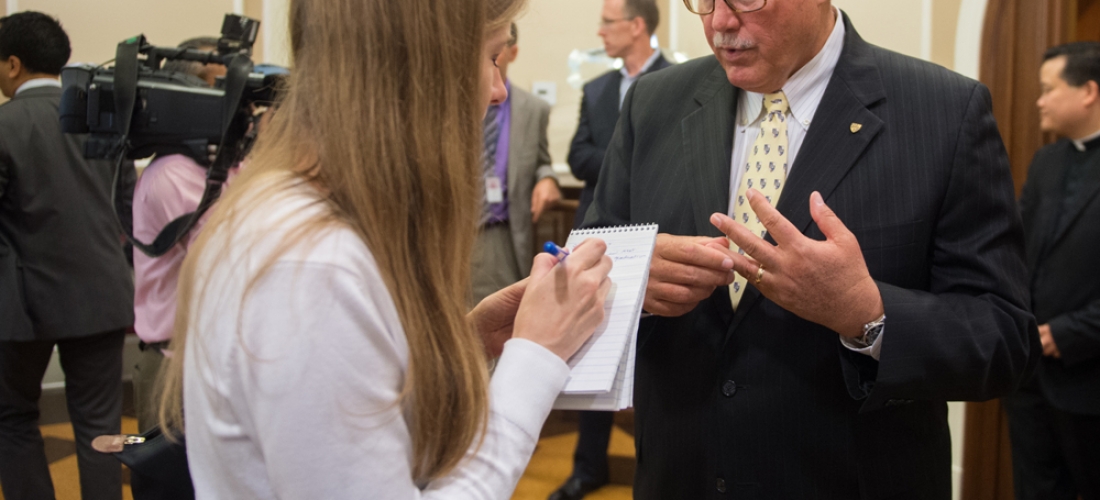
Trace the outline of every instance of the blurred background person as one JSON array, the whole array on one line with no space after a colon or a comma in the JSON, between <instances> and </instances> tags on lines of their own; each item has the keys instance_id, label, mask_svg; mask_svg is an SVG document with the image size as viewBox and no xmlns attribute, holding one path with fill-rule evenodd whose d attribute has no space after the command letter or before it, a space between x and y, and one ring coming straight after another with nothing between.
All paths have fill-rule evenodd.
<instances>
[{"instance_id":1,"label":"blurred background person","mask_svg":"<svg viewBox=\"0 0 1100 500\"><path fill-rule=\"evenodd\" d=\"M474 304L491 294L522 279L530 273L534 250L534 225L545 211L553 207L562 197L552 168L547 133L551 106L510 82L507 76L508 65L518 56L518 28L512 22L508 44L495 60L507 90L507 98L499 104L489 106L484 121L484 173L486 196L485 213L474 249L472 279Z\"/></svg>"},{"instance_id":2,"label":"blurred background person","mask_svg":"<svg viewBox=\"0 0 1100 500\"><path fill-rule=\"evenodd\" d=\"M573 175L585 183L580 199L574 226L579 227L591 202L606 150L619 118L619 110L627 91L634 82L644 74L666 68L672 64L664 58L660 51L653 48L650 41L659 23L659 10L654 0L604 0L598 32L608 57L623 59L622 69L607 72L584 85L578 126L572 141L567 160Z\"/></svg>"},{"instance_id":3,"label":"blurred background person","mask_svg":"<svg viewBox=\"0 0 1100 500\"><path fill-rule=\"evenodd\" d=\"M624 67L603 74L584 86L578 127L571 144L568 159L572 174L584 183L573 227L579 227L592 200L606 150L618 121L621 103L631 85L641 76L671 66L659 51L651 47L650 40L659 23L659 11L655 0L604 0L598 34L602 38L608 56L622 59ZM609 482L608 449L613 424L614 412L579 412L578 421L579 436L574 456L573 471L564 484L550 496L550 500L572 500L579 499Z\"/></svg>"},{"instance_id":4,"label":"blurred background person","mask_svg":"<svg viewBox=\"0 0 1100 500\"><path fill-rule=\"evenodd\" d=\"M20 12L0 19L0 92L12 100L0 106L0 387L0 485L6 500L54 498L54 492L39 426L39 406L43 377L55 346L65 375L65 395L74 433L83 499L121 499L121 467L115 458L92 451L90 443L95 436L120 433L122 402L122 351L125 331L133 322L133 287L111 196L114 162L85 160L83 154L86 137L62 133L58 117L61 90L58 75L71 53L68 36L56 20L39 12ZM123 162L123 193L132 188L133 165Z\"/></svg>"},{"instance_id":5,"label":"blurred background person","mask_svg":"<svg viewBox=\"0 0 1100 500\"><path fill-rule=\"evenodd\" d=\"M179 272L188 249L202 227L200 221L180 243L159 257L150 257L138 250L134 250L135 294L134 301L135 331L141 340L139 345L141 353L133 370L134 408L138 421L139 432L143 433L156 425L156 408L155 381L173 330L177 298L176 294ZM137 183L134 195L133 228L135 239L150 243L173 220L197 209L206 187L207 167L185 154L169 154L155 157L145 169ZM172 59L164 64L163 69L196 77L212 87L227 72L224 65ZM215 37L197 37L180 43L179 48L210 52L216 52L218 41ZM235 166L230 172L231 177L236 171Z\"/></svg>"},{"instance_id":6,"label":"blurred background person","mask_svg":"<svg viewBox=\"0 0 1100 500\"><path fill-rule=\"evenodd\" d=\"M1096 263L1096 249L1100 247L1100 186L1100 42L1079 42L1053 47L1046 52L1040 72L1042 94L1038 101L1041 130L1059 135L1062 139L1035 153L1020 201L1026 239L1032 310L1038 323L1043 355L1036 375L1003 403L1009 418L1012 449L1014 486L1017 500L1049 500L1100 499L1100 268Z\"/></svg>"},{"instance_id":7,"label":"blurred background person","mask_svg":"<svg viewBox=\"0 0 1100 500\"><path fill-rule=\"evenodd\" d=\"M600 240L576 247L565 264L545 254L536 258L530 278L490 296L467 314L471 255L482 206L481 121L489 104L503 103L507 91L494 63L507 44L510 22L523 0L477 0L450 2L372 0L334 2L290 1L293 68L287 94L248 162L192 247L181 271L178 319L161 416L166 429L182 429L185 411L187 450L197 496L201 498L508 498L535 447L541 426L570 373L566 362L602 321L611 263ZM487 357L503 350L491 381Z\"/></svg>"}]
</instances>

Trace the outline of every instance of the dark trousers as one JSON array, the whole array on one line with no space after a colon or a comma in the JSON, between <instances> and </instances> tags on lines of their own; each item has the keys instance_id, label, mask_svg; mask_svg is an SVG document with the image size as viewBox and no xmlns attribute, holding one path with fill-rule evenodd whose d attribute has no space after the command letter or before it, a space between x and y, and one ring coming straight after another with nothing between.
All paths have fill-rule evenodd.
<instances>
[{"instance_id":1,"label":"dark trousers","mask_svg":"<svg viewBox=\"0 0 1100 500\"><path fill-rule=\"evenodd\" d=\"M34 500L55 498L39 424L38 402L42 392L41 383L54 347L58 348L60 363L65 375L67 406L75 436L82 498L86 500L119 500L122 488L121 467L116 457L98 453L91 448L91 441L101 434L120 434L122 398L122 352L125 333L118 331L86 337L56 341L0 342L0 486L6 500Z\"/></svg>"},{"instance_id":2,"label":"dark trousers","mask_svg":"<svg viewBox=\"0 0 1100 500\"><path fill-rule=\"evenodd\" d=\"M1016 500L1077 500L1079 494L1083 500L1100 500L1100 416L1069 413L1052 407L1035 384L1028 384L1012 397L1002 400L1008 419L1013 458L1013 469Z\"/></svg>"},{"instance_id":3,"label":"dark trousers","mask_svg":"<svg viewBox=\"0 0 1100 500\"><path fill-rule=\"evenodd\" d=\"M606 411L580 411L579 416L579 437L574 456L574 467L572 475L578 477L587 482L606 483L609 478L608 453L607 452L614 419L614 413Z\"/></svg>"}]
</instances>

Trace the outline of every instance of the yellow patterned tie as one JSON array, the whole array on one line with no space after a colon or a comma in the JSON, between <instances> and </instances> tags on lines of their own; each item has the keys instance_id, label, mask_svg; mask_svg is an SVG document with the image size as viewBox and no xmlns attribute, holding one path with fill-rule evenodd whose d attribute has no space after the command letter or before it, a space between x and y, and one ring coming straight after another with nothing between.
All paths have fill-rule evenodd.
<instances>
[{"instance_id":1,"label":"yellow patterned tie","mask_svg":"<svg viewBox=\"0 0 1100 500\"><path fill-rule=\"evenodd\" d=\"M755 189L766 197L773 207L777 204L785 183L788 164L788 153L787 120L789 107L785 94L781 91L776 93L764 95L764 108L767 114L762 121L759 133L749 152L747 161L743 166L740 184L738 188L734 205L733 218L763 239L766 230L749 205L746 194L749 189ZM744 292L747 282L746 278L737 273L735 281L729 287L732 306L736 310ZM736 244L730 241L731 250L744 254Z\"/></svg>"}]
</instances>

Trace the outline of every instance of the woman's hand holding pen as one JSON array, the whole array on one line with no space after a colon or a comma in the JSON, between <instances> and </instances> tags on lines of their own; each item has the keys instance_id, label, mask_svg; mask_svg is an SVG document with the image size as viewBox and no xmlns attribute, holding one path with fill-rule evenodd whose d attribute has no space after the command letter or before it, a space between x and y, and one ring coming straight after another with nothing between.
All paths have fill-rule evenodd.
<instances>
[{"instance_id":1,"label":"woman's hand holding pen","mask_svg":"<svg viewBox=\"0 0 1100 500\"><path fill-rule=\"evenodd\" d=\"M568 262L559 263L558 259L546 253L541 253L535 258L531 275L528 279L514 324L514 336L538 343L565 360L569 359L591 335L604 318L604 301L612 285L608 277L612 265L611 259L605 255L606 245L602 240L589 239L569 253Z\"/></svg>"}]
</instances>

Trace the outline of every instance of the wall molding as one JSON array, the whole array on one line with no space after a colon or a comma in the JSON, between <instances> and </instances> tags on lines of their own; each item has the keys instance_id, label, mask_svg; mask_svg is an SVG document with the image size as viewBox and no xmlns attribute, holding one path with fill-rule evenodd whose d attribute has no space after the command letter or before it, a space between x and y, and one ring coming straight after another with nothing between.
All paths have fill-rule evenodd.
<instances>
[{"instance_id":1,"label":"wall molding","mask_svg":"<svg viewBox=\"0 0 1100 500\"><path fill-rule=\"evenodd\" d=\"M933 26L934 22L933 11L933 0L922 0L921 9L921 37L920 58L926 61L932 61L933 38L934 32Z\"/></svg>"},{"instance_id":2,"label":"wall molding","mask_svg":"<svg viewBox=\"0 0 1100 500\"><path fill-rule=\"evenodd\" d=\"M956 31L955 55L954 70L963 75L973 79L979 79L981 57L982 35L984 30L985 18L988 0L962 0Z\"/></svg>"}]
</instances>

